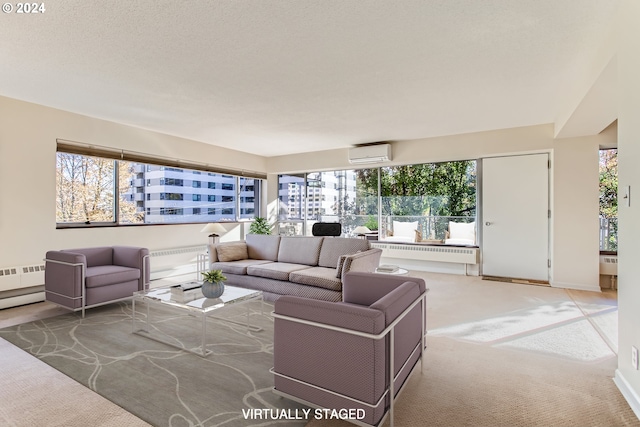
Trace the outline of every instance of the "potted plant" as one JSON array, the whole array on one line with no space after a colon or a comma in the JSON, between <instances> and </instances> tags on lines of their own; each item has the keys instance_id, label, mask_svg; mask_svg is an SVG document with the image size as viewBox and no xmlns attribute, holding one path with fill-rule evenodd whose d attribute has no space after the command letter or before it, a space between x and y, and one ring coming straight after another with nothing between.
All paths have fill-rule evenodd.
<instances>
[{"instance_id":1,"label":"potted plant","mask_svg":"<svg viewBox=\"0 0 640 427\"><path fill-rule=\"evenodd\" d=\"M221 270L211 270L206 272L201 273L203 277L203 281L202 290L203 295L208 298L218 298L223 294L224 290L224 281L228 279L225 277Z\"/></svg>"},{"instance_id":2,"label":"potted plant","mask_svg":"<svg viewBox=\"0 0 640 427\"><path fill-rule=\"evenodd\" d=\"M256 234L271 235L271 228L266 218L262 217L256 217L250 226L249 234Z\"/></svg>"}]
</instances>

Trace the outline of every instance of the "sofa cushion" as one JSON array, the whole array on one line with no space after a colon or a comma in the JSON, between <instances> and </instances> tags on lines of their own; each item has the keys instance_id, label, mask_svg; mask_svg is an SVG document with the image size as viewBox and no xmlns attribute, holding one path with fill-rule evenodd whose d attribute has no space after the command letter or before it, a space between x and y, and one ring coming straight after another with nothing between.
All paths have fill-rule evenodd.
<instances>
[{"instance_id":1,"label":"sofa cushion","mask_svg":"<svg viewBox=\"0 0 640 427\"><path fill-rule=\"evenodd\" d=\"M223 273L229 273L234 274L243 275L247 274L247 268L250 266L270 263L272 261L262 260L257 260L245 259L241 260L226 262L217 262L211 263L210 268L215 269L222 270Z\"/></svg>"},{"instance_id":2,"label":"sofa cushion","mask_svg":"<svg viewBox=\"0 0 640 427\"><path fill-rule=\"evenodd\" d=\"M247 246L245 242L229 242L225 243L221 243L216 246L217 257L219 262L226 262L247 259L248 255Z\"/></svg>"},{"instance_id":3,"label":"sofa cushion","mask_svg":"<svg viewBox=\"0 0 640 427\"><path fill-rule=\"evenodd\" d=\"M322 243L317 266L335 268L341 255L352 254L361 251L367 251L370 247L370 243L368 240L356 238L325 238Z\"/></svg>"},{"instance_id":4,"label":"sofa cushion","mask_svg":"<svg viewBox=\"0 0 640 427\"><path fill-rule=\"evenodd\" d=\"M85 255L87 267L91 267L105 265L113 265L113 247L93 247L91 248L84 248L76 249L62 250L62 252L70 252L77 253Z\"/></svg>"},{"instance_id":5,"label":"sofa cushion","mask_svg":"<svg viewBox=\"0 0 640 427\"><path fill-rule=\"evenodd\" d=\"M247 271L248 275L287 281L289 280L289 273L295 271L308 268L310 266L299 264L280 262L273 262L275 263L270 263L248 266Z\"/></svg>"},{"instance_id":6,"label":"sofa cushion","mask_svg":"<svg viewBox=\"0 0 640 427\"><path fill-rule=\"evenodd\" d=\"M342 285L341 280L336 277L336 268L318 267L311 267L303 270L294 271L289 274L289 281L306 285L324 288L327 289L339 291L342 289Z\"/></svg>"},{"instance_id":7,"label":"sofa cushion","mask_svg":"<svg viewBox=\"0 0 640 427\"><path fill-rule=\"evenodd\" d=\"M274 261L278 261L278 253L280 242L280 236L250 234L246 234L245 241L247 245L248 253L248 258L253 259Z\"/></svg>"},{"instance_id":8,"label":"sofa cushion","mask_svg":"<svg viewBox=\"0 0 640 427\"><path fill-rule=\"evenodd\" d=\"M97 287L137 280L140 278L140 269L110 265L104 265L102 266L88 267L86 270L86 279L85 283L87 288Z\"/></svg>"},{"instance_id":9,"label":"sofa cushion","mask_svg":"<svg viewBox=\"0 0 640 427\"><path fill-rule=\"evenodd\" d=\"M282 237L280 243L278 255L278 262L298 264L304 264L308 266L314 266L318 265L318 261L323 238L324 237ZM332 267L336 265L334 261Z\"/></svg>"}]
</instances>

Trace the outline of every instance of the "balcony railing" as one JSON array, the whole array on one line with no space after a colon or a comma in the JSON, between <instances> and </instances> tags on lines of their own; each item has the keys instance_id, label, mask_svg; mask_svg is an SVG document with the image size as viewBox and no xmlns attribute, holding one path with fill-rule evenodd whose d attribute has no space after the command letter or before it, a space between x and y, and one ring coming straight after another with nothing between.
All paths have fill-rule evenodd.
<instances>
[{"instance_id":1,"label":"balcony railing","mask_svg":"<svg viewBox=\"0 0 640 427\"><path fill-rule=\"evenodd\" d=\"M417 216L383 215L380 230L375 230L381 239L387 236L387 230L392 230L393 221L412 222L417 221L419 230L423 239L442 240L446 238L446 233L450 221L459 222L473 222L476 217L460 216ZM344 236L349 236L357 226L370 224L372 219L377 219L376 215L348 215L347 218L341 219L336 215L307 220L308 235L311 235L311 226L316 221L341 222ZM600 251L616 252L618 244L618 218L600 218ZM284 219L279 222L279 233L287 235L303 235L304 219Z\"/></svg>"}]
</instances>

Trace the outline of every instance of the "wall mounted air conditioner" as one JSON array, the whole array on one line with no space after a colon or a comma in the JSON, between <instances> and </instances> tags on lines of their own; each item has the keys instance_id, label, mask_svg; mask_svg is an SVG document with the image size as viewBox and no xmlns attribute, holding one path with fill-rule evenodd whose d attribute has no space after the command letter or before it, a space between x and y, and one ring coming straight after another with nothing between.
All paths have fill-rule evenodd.
<instances>
[{"instance_id":1,"label":"wall mounted air conditioner","mask_svg":"<svg viewBox=\"0 0 640 427\"><path fill-rule=\"evenodd\" d=\"M377 144L373 145L366 145L354 147L349 149L349 162L352 164L376 163L388 161L392 160L391 144Z\"/></svg>"}]
</instances>

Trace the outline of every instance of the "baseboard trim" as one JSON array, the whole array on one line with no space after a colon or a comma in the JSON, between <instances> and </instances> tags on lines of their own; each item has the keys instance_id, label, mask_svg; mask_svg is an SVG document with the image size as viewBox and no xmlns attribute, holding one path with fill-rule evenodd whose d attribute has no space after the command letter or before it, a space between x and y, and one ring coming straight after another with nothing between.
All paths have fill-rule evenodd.
<instances>
[{"instance_id":1,"label":"baseboard trim","mask_svg":"<svg viewBox=\"0 0 640 427\"><path fill-rule=\"evenodd\" d=\"M483 275L482 280L496 281L510 283L519 284L523 284L541 286L550 286L549 282L545 281L529 279L523 279L507 277L495 276L491 276Z\"/></svg>"},{"instance_id":2,"label":"baseboard trim","mask_svg":"<svg viewBox=\"0 0 640 427\"><path fill-rule=\"evenodd\" d=\"M550 281L551 287L557 288L561 288L578 290L598 292L602 292L600 287L599 284L595 285L591 285L575 283L562 282L554 281Z\"/></svg>"},{"instance_id":3,"label":"baseboard trim","mask_svg":"<svg viewBox=\"0 0 640 427\"><path fill-rule=\"evenodd\" d=\"M612 379L629 405L638 419L640 420L640 398L627 381L622 374L619 369L616 369L614 378Z\"/></svg>"},{"instance_id":4,"label":"baseboard trim","mask_svg":"<svg viewBox=\"0 0 640 427\"><path fill-rule=\"evenodd\" d=\"M45 295L44 290L40 292L32 293L28 294L20 295L0 299L0 309L10 308L33 303L45 301Z\"/></svg>"}]
</instances>

